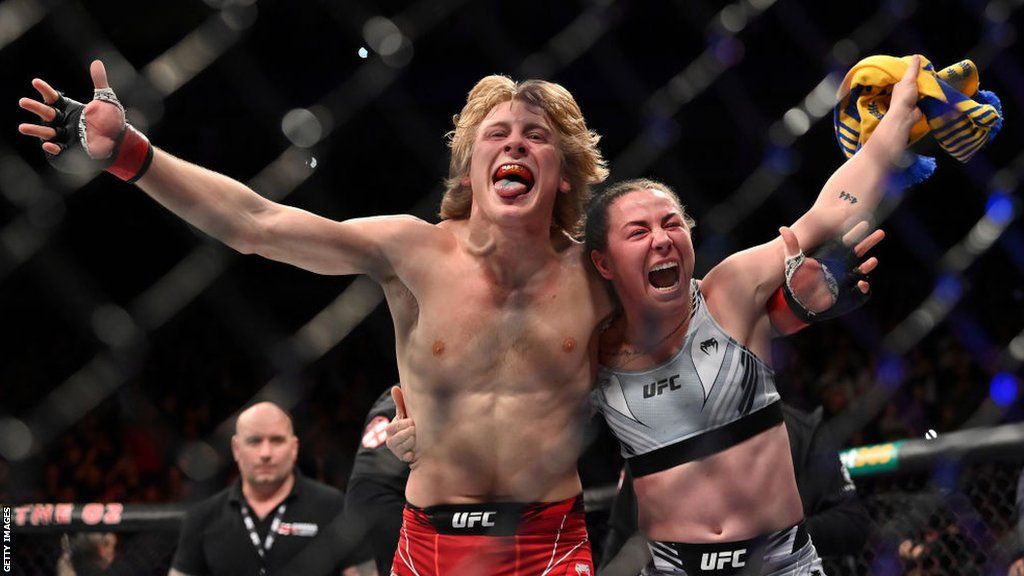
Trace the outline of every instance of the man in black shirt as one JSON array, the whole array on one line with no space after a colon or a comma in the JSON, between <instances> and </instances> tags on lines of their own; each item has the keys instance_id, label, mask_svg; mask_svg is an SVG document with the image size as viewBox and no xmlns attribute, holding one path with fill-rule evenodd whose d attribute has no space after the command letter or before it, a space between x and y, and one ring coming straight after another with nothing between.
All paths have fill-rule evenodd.
<instances>
[{"instance_id":1,"label":"man in black shirt","mask_svg":"<svg viewBox=\"0 0 1024 576\"><path fill-rule=\"evenodd\" d=\"M232 452L239 469L239 481L197 505L187 514L181 529L178 546L169 576L212 576L281 574L284 566L295 566L301 552L316 540L330 537L328 527L343 512L344 494L338 490L303 477L295 467L298 451L298 440L294 433L290 415L271 402L261 402L243 411L238 417L232 442ZM337 562L330 571L338 575L347 563ZM320 559L310 559L312 564L321 564Z\"/></svg>"},{"instance_id":2,"label":"man in black shirt","mask_svg":"<svg viewBox=\"0 0 1024 576\"><path fill-rule=\"evenodd\" d=\"M365 522L366 540L373 553L380 576L387 576L390 572L399 537L405 500L405 485L409 475L409 465L396 457L385 445L387 424L396 416L396 406L389 390L385 390L375 402L366 417L364 430L348 484L345 502L347 516L353 520Z\"/></svg>"},{"instance_id":3,"label":"man in black shirt","mask_svg":"<svg viewBox=\"0 0 1024 576\"><path fill-rule=\"evenodd\" d=\"M872 521L845 466L838 457L840 447L822 423L822 411L820 407L809 414L784 403L783 412L789 437L798 488L805 511L808 531L820 556L829 557L858 554L864 547L871 529Z\"/></svg>"}]
</instances>

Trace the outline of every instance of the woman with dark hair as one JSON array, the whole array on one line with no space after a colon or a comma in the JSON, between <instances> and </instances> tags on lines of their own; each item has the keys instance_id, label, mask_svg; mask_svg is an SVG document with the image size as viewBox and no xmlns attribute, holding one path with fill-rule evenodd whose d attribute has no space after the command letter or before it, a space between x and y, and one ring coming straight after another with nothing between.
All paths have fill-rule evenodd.
<instances>
[{"instance_id":1,"label":"woman with dark hair","mask_svg":"<svg viewBox=\"0 0 1024 576\"><path fill-rule=\"evenodd\" d=\"M593 402L620 441L637 496L639 528L648 539L653 559L645 575L748 574L817 576L822 573L821 562L807 533L770 356L773 329L768 310L769 298L803 261L802 248L813 248L843 233L849 222L860 222L880 201L889 174L904 153L910 128L918 119L915 60L893 91L889 110L869 141L828 180L813 206L789 228L781 228L779 238L729 256L699 280L694 278L693 224L677 195L667 185L651 180L633 180L612 186L593 199L588 212L587 249L598 272L615 289L619 310L598 342L600 370ZM849 232L856 235L867 225L862 223Z\"/></svg>"}]
</instances>

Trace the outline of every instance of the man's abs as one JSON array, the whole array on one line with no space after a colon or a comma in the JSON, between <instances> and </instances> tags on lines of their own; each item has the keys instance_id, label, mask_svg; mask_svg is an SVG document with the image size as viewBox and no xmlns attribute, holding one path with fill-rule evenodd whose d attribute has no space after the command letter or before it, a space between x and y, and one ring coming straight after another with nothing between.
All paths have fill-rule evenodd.
<instances>
[{"instance_id":1,"label":"man's abs","mask_svg":"<svg viewBox=\"0 0 1024 576\"><path fill-rule=\"evenodd\" d=\"M594 335L600 312L594 286L580 261L579 249L539 271L534 278L514 288L500 285L477 260L462 254L439 260L428 268L419 268L405 276L405 291L385 287L396 328L398 363L409 415L416 423L418 462L408 484L409 501L418 506L452 503L506 500L541 502L569 498L580 490L574 463L580 449L579 431L586 416L586 399L596 371Z\"/></svg>"},{"instance_id":2,"label":"man's abs","mask_svg":"<svg viewBox=\"0 0 1024 576\"><path fill-rule=\"evenodd\" d=\"M407 499L411 504L422 507L445 504L505 501L524 502L549 502L569 498L578 494L581 488L576 471L576 461L581 449L581 397L568 396L562 391L549 390L525 394L509 395L498 393L459 394L440 398L418 399L416 422L418 463L411 473L406 491Z\"/></svg>"}]
</instances>

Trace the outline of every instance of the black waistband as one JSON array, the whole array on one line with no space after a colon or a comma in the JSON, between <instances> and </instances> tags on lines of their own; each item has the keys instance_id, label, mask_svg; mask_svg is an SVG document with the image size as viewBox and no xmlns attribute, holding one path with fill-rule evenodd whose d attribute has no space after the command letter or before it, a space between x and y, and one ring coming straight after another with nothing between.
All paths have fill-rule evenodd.
<instances>
[{"instance_id":1,"label":"black waistband","mask_svg":"<svg viewBox=\"0 0 1024 576\"><path fill-rule=\"evenodd\" d=\"M696 544L650 541L649 546L652 554L659 561L679 569L692 576L743 576L760 574L766 551L775 549L795 532L792 548L786 551L791 554L801 550L809 541L805 523L802 521L793 527L767 535L740 541Z\"/></svg>"},{"instance_id":2,"label":"black waistband","mask_svg":"<svg viewBox=\"0 0 1024 576\"><path fill-rule=\"evenodd\" d=\"M416 513L422 514L439 534L456 535L511 536L517 534L520 524L535 517L551 507L560 505L564 502L534 503L497 502L493 503L459 504L446 504L420 508L407 503L406 507ZM584 509L583 498L578 496L573 500L570 513L583 513Z\"/></svg>"},{"instance_id":3,"label":"black waistband","mask_svg":"<svg viewBox=\"0 0 1024 576\"><path fill-rule=\"evenodd\" d=\"M783 421L781 403L777 401L769 405L725 425L660 448L626 459L634 478L658 472L691 461L718 453L776 425Z\"/></svg>"}]
</instances>

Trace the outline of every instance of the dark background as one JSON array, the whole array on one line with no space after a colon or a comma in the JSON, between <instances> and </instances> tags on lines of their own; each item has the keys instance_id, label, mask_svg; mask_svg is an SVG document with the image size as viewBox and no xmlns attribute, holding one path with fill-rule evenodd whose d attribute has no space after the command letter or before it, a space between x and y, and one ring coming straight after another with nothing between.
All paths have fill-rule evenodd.
<instances>
[{"instance_id":1,"label":"dark background","mask_svg":"<svg viewBox=\"0 0 1024 576\"><path fill-rule=\"evenodd\" d=\"M106 175L84 180L58 175L46 165L36 141L17 135L17 124L31 118L16 106L38 76L77 99L88 99L88 61L101 56L130 117L158 147L246 182L259 192L334 219L407 212L434 220L448 163L444 137L474 82L490 73L551 79L573 91L610 162L614 180L650 175L674 186L697 220L698 276L731 251L768 240L807 208L842 158L833 136L829 101L846 70L865 55L922 53L941 68L969 56L981 69L982 87L1001 95L1005 119L1002 133L966 166L938 152L938 171L929 181L887 200L872 302L849 318L807 330L776 351L785 398L808 408L824 403L828 418L843 414L872 390L889 394L863 425L847 430L842 439L849 446L1022 419L1018 392L1024 348L1024 237L1019 215L1024 113L1023 5L1021 1L751 2L378 2L360 1L140 2L7 0L0 3L0 68L4 76L0 144L0 501L113 500L160 502L191 500L222 486L229 470L223 423L261 390L294 406L306 472L343 487L366 411L374 398L397 379L389 314L380 305L326 352L307 352L295 335L352 285L353 277L324 277L225 249L167 212L138 190ZM323 137L308 147L295 147L281 128L286 113L308 107L320 120ZM959 250L989 208L1000 223L993 245L973 254ZM820 84L825 107L809 117L807 132L788 136L784 123ZM382 16L401 34L380 41L363 34ZM990 382L1001 374L1010 399L989 400ZM181 86L161 84L167 69L178 69ZM925 319L930 299L949 310ZM388 43L404 47L384 58Z\"/></svg>"}]
</instances>

